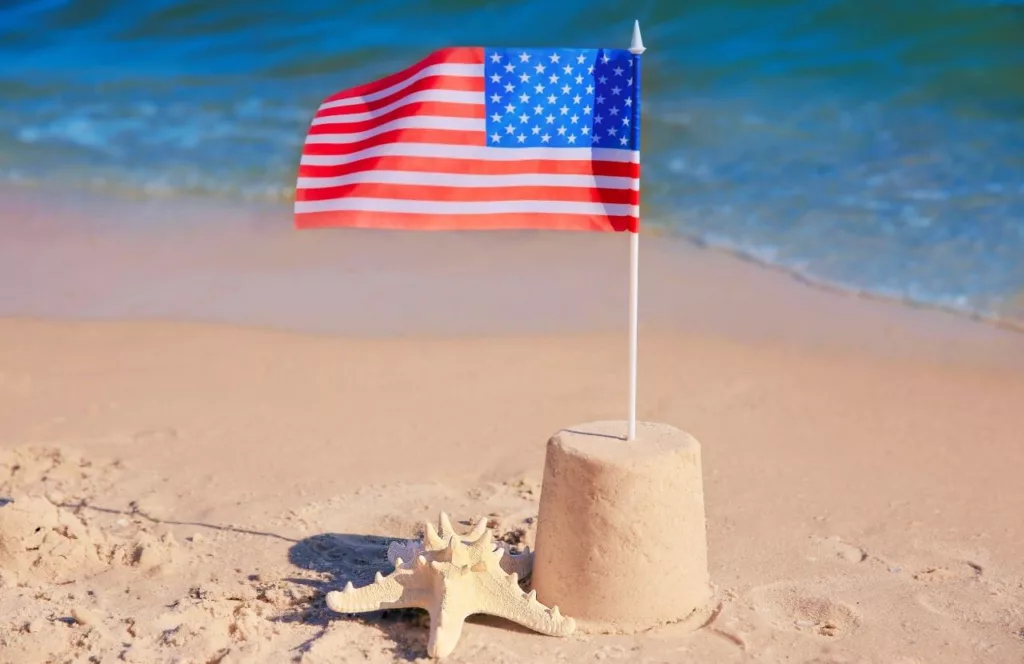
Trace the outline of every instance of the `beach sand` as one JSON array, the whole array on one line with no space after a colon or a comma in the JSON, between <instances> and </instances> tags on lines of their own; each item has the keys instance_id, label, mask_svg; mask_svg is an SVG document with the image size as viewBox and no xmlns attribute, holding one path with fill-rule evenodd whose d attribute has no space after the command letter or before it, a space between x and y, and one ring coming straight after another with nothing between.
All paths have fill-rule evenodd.
<instances>
[{"instance_id":1,"label":"beach sand","mask_svg":"<svg viewBox=\"0 0 1024 664\"><path fill-rule=\"evenodd\" d=\"M489 515L494 532L514 547L533 545L546 439L564 425L624 417L626 404L625 237L564 234L436 235L290 231L287 213L109 204L101 216L91 205L39 204L10 195L0 231L0 488L0 662L401 662L425 657L425 616L411 610L346 617L327 612L323 593L388 571L386 543L414 536L443 509L460 522ZM470 619L451 662L569 662L620 659L635 662L1021 662L1024 656L1024 335L947 315L828 292L774 271L667 239L644 237L642 248L639 418L684 428L702 443L710 570L717 605L703 629L674 624L636 635L541 636L488 617ZM146 214L184 217L176 231L135 222Z\"/></svg>"}]
</instances>

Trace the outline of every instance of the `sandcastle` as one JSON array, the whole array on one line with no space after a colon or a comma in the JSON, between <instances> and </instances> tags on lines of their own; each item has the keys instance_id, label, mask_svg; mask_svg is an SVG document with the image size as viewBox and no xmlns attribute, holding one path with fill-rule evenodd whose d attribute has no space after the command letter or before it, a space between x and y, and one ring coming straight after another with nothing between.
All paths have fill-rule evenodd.
<instances>
[{"instance_id":1,"label":"sandcastle","mask_svg":"<svg viewBox=\"0 0 1024 664\"><path fill-rule=\"evenodd\" d=\"M428 521L420 543L414 545L415 559L407 562L397 555L398 549L392 548L394 571L387 577L377 571L374 583L356 589L350 581L343 590L327 593L326 603L331 610L342 613L370 612L384 609L413 607L427 610L430 617L430 633L427 650L430 657L443 658L453 651L461 634L465 619L470 615L482 613L505 618L536 631L551 635L568 635L576 629L574 619L561 616L558 606L548 608L537 601L535 592L526 593L520 588L518 571L506 572L501 563L506 556L504 549L496 546L484 519L473 531L478 537L467 542L453 531L447 518L443 516L441 530L448 536L445 540ZM529 564L529 553L518 559L511 566Z\"/></svg>"},{"instance_id":2,"label":"sandcastle","mask_svg":"<svg viewBox=\"0 0 1024 664\"><path fill-rule=\"evenodd\" d=\"M548 442L540 504L532 584L542 602L556 602L579 621L581 630L612 632L633 632L684 619L707 606L711 595L708 572L700 445L692 436L670 425L640 422L634 440L625 440L626 422L614 421L584 424L561 430Z\"/></svg>"}]
</instances>

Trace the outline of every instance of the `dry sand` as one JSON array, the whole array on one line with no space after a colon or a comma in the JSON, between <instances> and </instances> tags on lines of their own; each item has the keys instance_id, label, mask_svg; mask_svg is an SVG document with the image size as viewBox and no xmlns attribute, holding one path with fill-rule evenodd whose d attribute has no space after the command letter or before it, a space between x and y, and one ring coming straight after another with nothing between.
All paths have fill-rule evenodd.
<instances>
[{"instance_id":1,"label":"dry sand","mask_svg":"<svg viewBox=\"0 0 1024 664\"><path fill-rule=\"evenodd\" d=\"M417 611L342 617L326 611L323 594L387 569L387 542L413 536L443 508L460 521L488 514L496 534L517 547L533 542L547 436L567 425L623 416L625 337L612 320L585 319L593 331L521 326L506 334L421 316L401 337L340 329L346 319L392 326L391 314L309 318L306 333L197 322L0 320L0 544L0 662L381 662L425 657L426 630ZM699 632L680 625L628 636L579 634L563 639L538 635L497 620L475 618L466 626L453 662L567 662L619 659L635 662L1010 663L1024 660L1024 337L951 317L821 292L774 273L705 252L646 242L639 417L684 428L702 442L710 570L720 608ZM495 261L448 262L465 238L395 239L407 256L429 246L421 277L448 302L473 302L484 275L509 292L520 282L513 258L569 276L555 291L586 287L586 265L551 250L575 243L617 262L625 253L621 238L494 238ZM39 260L5 264L6 292L35 293L43 310L75 282L38 266L88 259L80 244L45 243L37 237L3 245L11 258L32 247ZM416 270L388 284L372 260L344 267L395 301ZM239 244L245 270L274 255L272 234ZM95 273L75 272L95 302L118 299L95 284L115 269L98 260ZM612 281L622 261L601 268L594 280L619 307L625 291ZM488 311L539 318L554 296L537 289L540 311L525 304ZM101 234L89 246L96 256L115 255L113 240ZM305 244L315 266L328 263L330 251ZM230 280L209 277L211 303ZM0 298L8 316L30 301ZM352 235L351 243L383 244L377 236ZM279 239L289 262L300 250ZM201 252L190 267L204 270Z\"/></svg>"}]
</instances>

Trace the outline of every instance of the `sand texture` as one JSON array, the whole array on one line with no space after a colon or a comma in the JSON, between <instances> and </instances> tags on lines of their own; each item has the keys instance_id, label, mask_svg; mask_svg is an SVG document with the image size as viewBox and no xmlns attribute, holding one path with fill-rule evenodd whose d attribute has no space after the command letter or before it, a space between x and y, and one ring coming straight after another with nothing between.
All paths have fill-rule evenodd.
<instances>
[{"instance_id":1,"label":"sand texture","mask_svg":"<svg viewBox=\"0 0 1024 664\"><path fill-rule=\"evenodd\" d=\"M344 616L327 609L324 597L351 582L358 588L391 571L387 546L417 540L421 524L446 509L462 533L483 516L496 539L514 553L535 543L545 445L552 432L576 422L614 419L624 410L622 367L605 359L624 356L623 336L570 334L511 338L381 340L309 336L229 327L159 323L52 323L0 321L0 659L4 662L388 662L427 658L427 614L413 608ZM682 623L632 635L575 634L557 639L482 615L468 618L450 662L545 662L615 660L655 662L1018 662L1024 659L1024 482L1024 376L1013 366L888 355L650 331L642 334L640 418L677 425L701 440L710 574L717 602L700 630Z\"/></svg>"}]
</instances>

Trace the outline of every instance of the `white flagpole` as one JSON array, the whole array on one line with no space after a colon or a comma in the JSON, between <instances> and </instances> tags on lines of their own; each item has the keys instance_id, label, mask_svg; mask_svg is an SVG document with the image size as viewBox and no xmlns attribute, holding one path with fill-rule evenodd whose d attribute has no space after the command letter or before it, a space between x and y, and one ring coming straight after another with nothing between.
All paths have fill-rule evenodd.
<instances>
[{"instance_id":1,"label":"white flagpole","mask_svg":"<svg viewBox=\"0 0 1024 664\"><path fill-rule=\"evenodd\" d=\"M638 307L639 254L639 225L635 232L630 232L630 270L629 293L629 397L627 441L633 441L636 436L637 369ZM631 44L629 50L634 56L640 56L645 50L642 40L638 20L634 24ZM635 147L639 152L639 113L640 101L638 93L634 107L633 128ZM636 57L634 67L635 87L639 92L639 57Z\"/></svg>"}]
</instances>

